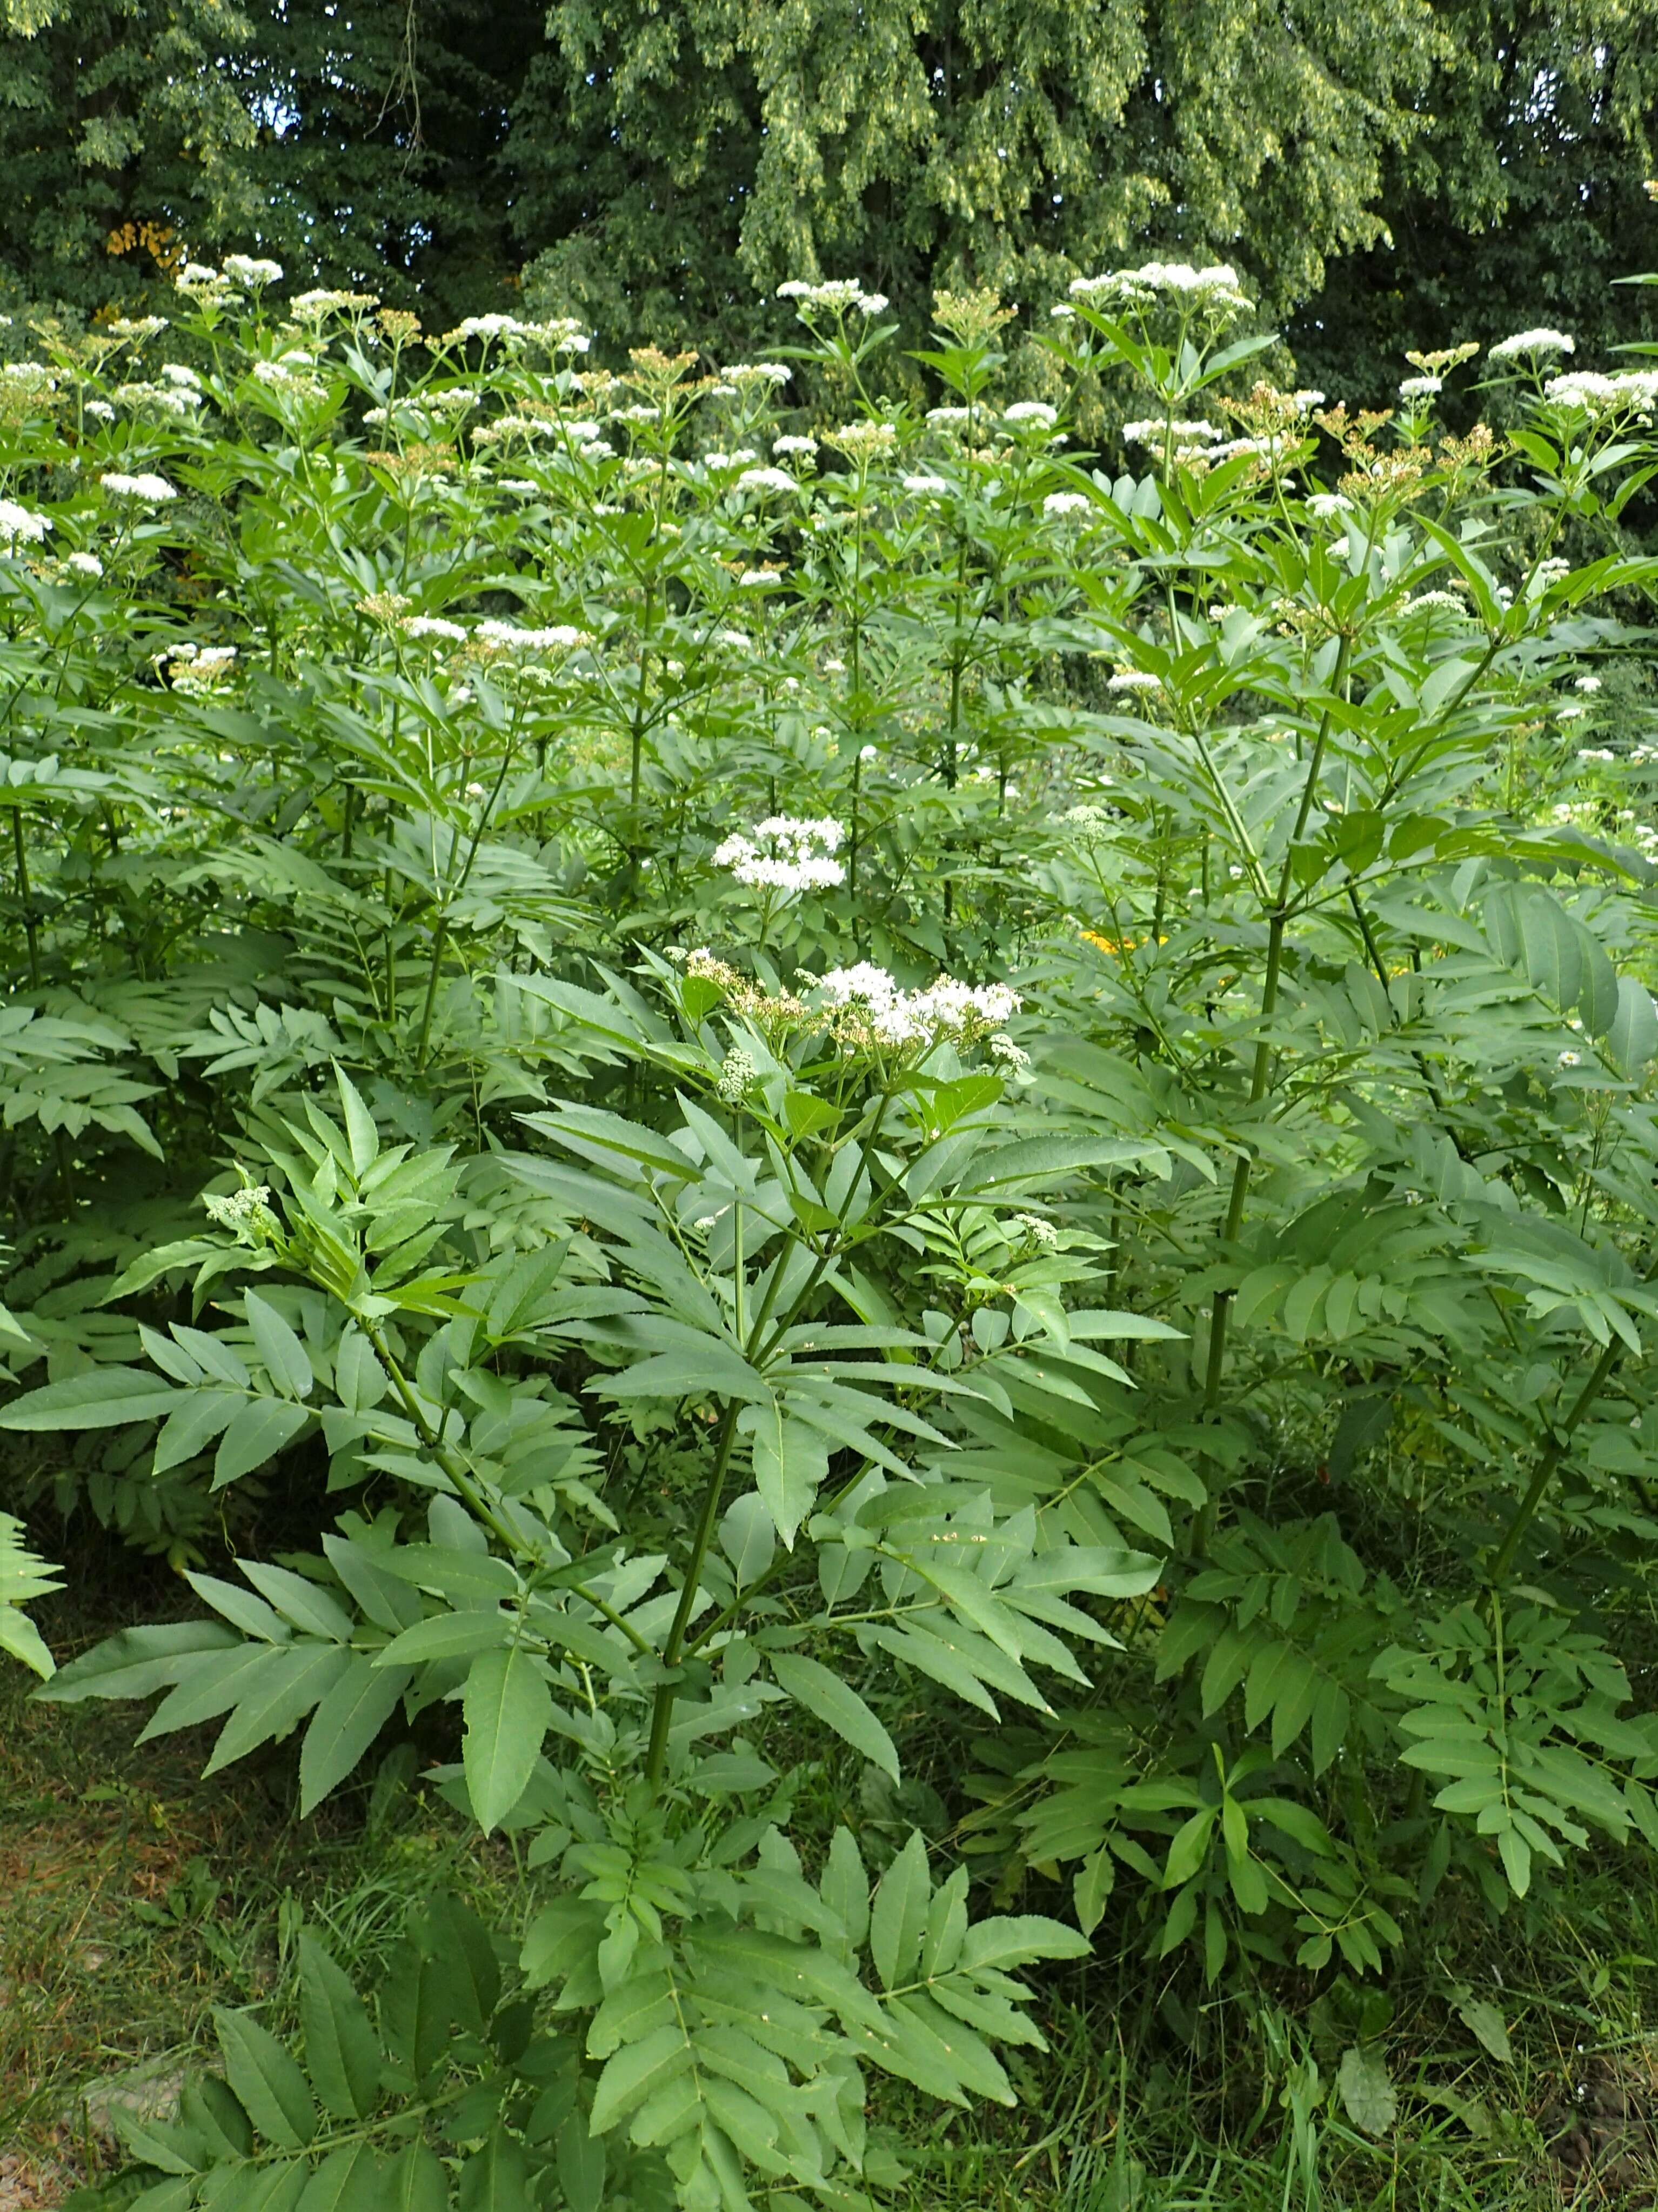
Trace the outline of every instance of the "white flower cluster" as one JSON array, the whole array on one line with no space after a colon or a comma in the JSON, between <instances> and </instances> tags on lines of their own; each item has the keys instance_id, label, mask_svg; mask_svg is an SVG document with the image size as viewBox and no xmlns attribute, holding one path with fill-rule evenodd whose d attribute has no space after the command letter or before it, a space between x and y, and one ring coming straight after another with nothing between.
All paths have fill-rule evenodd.
<instances>
[{"instance_id":1,"label":"white flower cluster","mask_svg":"<svg viewBox=\"0 0 1658 2212\"><path fill-rule=\"evenodd\" d=\"M1057 491L1047 495L1043 501L1043 511L1048 516L1058 519L1077 515L1091 510L1093 503L1087 495L1075 491Z\"/></svg>"},{"instance_id":2,"label":"white flower cluster","mask_svg":"<svg viewBox=\"0 0 1658 2212\"><path fill-rule=\"evenodd\" d=\"M1220 427L1203 420L1175 420L1168 422L1154 418L1144 418L1123 424L1122 435L1127 442L1148 446L1162 443L1166 434L1177 443L1212 442L1221 438L1224 434Z\"/></svg>"},{"instance_id":3,"label":"white flower cluster","mask_svg":"<svg viewBox=\"0 0 1658 2212\"><path fill-rule=\"evenodd\" d=\"M1398 387L1400 396L1407 401L1430 397L1442 391L1442 378L1433 374L1423 374L1404 380Z\"/></svg>"},{"instance_id":4,"label":"white flower cluster","mask_svg":"<svg viewBox=\"0 0 1658 2212\"><path fill-rule=\"evenodd\" d=\"M1072 280L1068 289L1072 298L1089 301L1098 301L1144 307L1160 300L1216 307L1228 313L1239 313L1249 305L1235 270L1228 264L1212 264L1199 268L1187 263L1153 262L1137 268Z\"/></svg>"},{"instance_id":5,"label":"white flower cluster","mask_svg":"<svg viewBox=\"0 0 1658 2212\"><path fill-rule=\"evenodd\" d=\"M1012 1217L1014 1224L1023 1231L1026 1239L1041 1250L1053 1250L1058 1246L1059 1231L1045 1218L1022 1212Z\"/></svg>"},{"instance_id":6,"label":"white flower cluster","mask_svg":"<svg viewBox=\"0 0 1658 2212\"><path fill-rule=\"evenodd\" d=\"M717 1094L725 1103L735 1105L741 1103L758 1076L758 1068L751 1055L742 1046L732 1046L726 1054L716 1085Z\"/></svg>"},{"instance_id":7,"label":"white flower cluster","mask_svg":"<svg viewBox=\"0 0 1658 2212\"><path fill-rule=\"evenodd\" d=\"M116 404L136 410L149 408L178 419L185 419L203 404L203 394L197 390L169 383L130 381L115 387L113 397Z\"/></svg>"},{"instance_id":8,"label":"white flower cluster","mask_svg":"<svg viewBox=\"0 0 1658 2212\"><path fill-rule=\"evenodd\" d=\"M816 438L806 434L788 434L776 437L773 442L774 453L810 456L817 453L818 441Z\"/></svg>"},{"instance_id":9,"label":"white flower cluster","mask_svg":"<svg viewBox=\"0 0 1658 2212\"><path fill-rule=\"evenodd\" d=\"M155 665L166 667L171 688L179 692L201 694L216 690L232 673L238 650L233 646L199 647L187 642L179 644L155 656Z\"/></svg>"},{"instance_id":10,"label":"white flower cluster","mask_svg":"<svg viewBox=\"0 0 1658 2212\"><path fill-rule=\"evenodd\" d=\"M762 362L726 368L718 372L720 380L740 392L779 389L789 380L791 371L785 364Z\"/></svg>"},{"instance_id":11,"label":"white flower cluster","mask_svg":"<svg viewBox=\"0 0 1658 2212\"><path fill-rule=\"evenodd\" d=\"M845 870L835 858L843 835L841 824L832 817L801 818L774 815L758 823L750 833L732 833L714 849L711 864L731 872L738 883L748 887L795 893L838 886L845 880Z\"/></svg>"},{"instance_id":12,"label":"white flower cluster","mask_svg":"<svg viewBox=\"0 0 1658 2212\"><path fill-rule=\"evenodd\" d=\"M951 489L947 480L933 473L922 472L905 475L902 481L904 489L917 496L938 498L948 495Z\"/></svg>"},{"instance_id":13,"label":"white flower cluster","mask_svg":"<svg viewBox=\"0 0 1658 2212\"><path fill-rule=\"evenodd\" d=\"M897 441L896 427L889 422L865 420L842 426L828 435L828 443L852 458L873 458L889 454L895 449Z\"/></svg>"},{"instance_id":14,"label":"white flower cluster","mask_svg":"<svg viewBox=\"0 0 1658 2212\"><path fill-rule=\"evenodd\" d=\"M41 543L53 526L49 518L35 513L9 499L0 499L0 547L8 550L21 543Z\"/></svg>"},{"instance_id":15,"label":"white flower cluster","mask_svg":"<svg viewBox=\"0 0 1658 2212\"><path fill-rule=\"evenodd\" d=\"M554 625L538 628L520 628L494 618L478 622L474 633L478 643L503 652L522 653L570 650L592 642L591 634L570 625Z\"/></svg>"},{"instance_id":16,"label":"white flower cluster","mask_svg":"<svg viewBox=\"0 0 1658 2212\"><path fill-rule=\"evenodd\" d=\"M293 351L280 359L259 359L252 364L252 374L254 380L264 388L284 396L315 401L326 398L326 388L319 380L307 372L314 368L314 356L304 351Z\"/></svg>"},{"instance_id":17,"label":"white flower cluster","mask_svg":"<svg viewBox=\"0 0 1658 2212\"><path fill-rule=\"evenodd\" d=\"M1163 689L1162 679L1151 672L1125 667L1115 672L1108 681L1107 688L1109 692L1159 691Z\"/></svg>"},{"instance_id":18,"label":"white flower cluster","mask_svg":"<svg viewBox=\"0 0 1658 2212\"><path fill-rule=\"evenodd\" d=\"M100 485L111 497L153 506L172 501L178 496L177 488L159 474L146 471L135 475L115 471L103 472L100 477Z\"/></svg>"},{"instance_id":19,"label":"white flower cluster","mask_svg":"<svg viewBox=\"0 0 1658 2212\"><path fill-rule=\"evenodd\" d=\"M959 429L966 427L971 420L971 411L967 408L957 405L939 405L926 410L926 420L937 429Z\"/></svg>"},{"instance_id":20,"label":"white flower cluster","mask_svg":"<svg viewBox=\"0 0 1658 2212\"><path fill-rule=\"evenodd\" d=\"M969 1042L991 1031L1000 1031L1022 1004L1019 995L1005 984L971 987L943 975L924 990L904 991L887 970L867 962L828 972L817 985L827 1006L853 1015L850 1034L856 1042L861 1030L873 1044L891 1048L929 1047L940 1041Z\"/></svg>"},{"instance_id":21,"label":"white flower cluster","mask_svg":"<svg viewBox=\"0 0 1658 2212\"><path fill-rule=\"evenodd\" d=\"M232 283L256 290L280 282L283 275L282 266L275 260L232 253L225 257L222 265L223 277Z\"/></svg>"},{"instance_id":22,"label":"white flower cluster","mask_svg":"<svg viewBox=\"0 0 1658 2212\"><path fill-rule=\"evenodd\" d=\"M404 617L397 625L404 634L416 640L434 640L459 643L465 642L468 634L464 626L450 619L436 616L417 614Z\"/></svg>"},{"instance_id":23,"label":"white flower cluster","mask_svg":"<svg viewBox=\"0 0 1658 2212\"><path fill-rule=\"evenodd\" d=\"M444 335L443 342L446 345L463 343L474 337L488 342L495 339L521 337L528 334L529 327L516 317L502 313L493 313L467 318Z\"/></svg>"},{"instance_id":24,"label":"white flower cluster","mask_svg":"<svg viewBox=\"0 0 1658 2212\"><path fill-rule=\"evenodd\" d=\"M1031 427L1051 429L1057 421L1057 410L1050 404L1038 400L1023 400L1013 403L1004 410L1002 418L1005 423L1017 428Z\"/></svg>"},{"instance_id":25,"label":"white flower cluster","mask_svg":"<svg viewBox=\"0 0 1658 2212\"><path fill-rule=\"evenodd\" d=\"M1609 374L1589 371L1570 372L1549 379L1543 388L1546 399L1594 415L1628 407L1646 408L1658 403L1658 370L1634 370Z\"/></svg>"},{"instance_id":26,"label":"white flower cluster","mask_svg":"<svg viewBox=\"0 0 1658 2212\"><path fill-rule=\"evenodd\" d=\"M289 303L291 313L307 319L319 319L331 312L369 311L379 304L378 295L317 287L294 297Z\"/></svg>"},{"instance_id":27,"label":"white flower cluster","mask_svg":"<svg viewBox=\"0 0 1658 2212\"><path fill-rule=\"evenodd\" d=\"M799 489L799 482L786 469L773 466L756 466L744 469L738 478L737 489L740 492L768 492L792 493Z\"/></svg>"},{"instance_id":28,"label":"white flower cluster","mask_svg":"<svg viewBox=\"0 0 1658 2212\"><path fill-rule=\"evenodd\" d=\"M1575 340L1565 333L1547 327L1539 327L1517 333L1489 347L1487 359L1491 362L1527 358L1541 354L1558 354L1569 356L1576 352Z\"/></svg>"},{"instance_id":29,"label":"white flower cluster","mask_svg":"<svg viewBox=\"0 0 1658 2212\"><path fill-rule=\"evenodd\" d=\"M811 282L798 279L787 281L779 288L777 297L797 301L803 318L812 309L826 309L841 314L852 308L868 317L882 313L889 304L886 295L865 290L860 280L847 279Z\"/></svg>"},{"instance_id":30,"label":"white flower cluster","mask_svg":"<svg viewBox=\"0 0 1658 2212\"><path fill-rule=\"evenodd\" d=\"M157 314L138 318L118 317L112 320L106 327L109 335L122 341L137 341L158 335L167 327L167 319Z\"/></svg>"},{"instance_id":31,"label":"white flower cluster","mask_svg":"<svg viewBox=\"0 0 1658 2212\"><path fill-rule=\"evenodd\" d=\"M1352 512L1351 501L1341 493L1324 491L1312 494L1307 501L1308 510L1315 520L1324 521L1333 520L1337 516Z\"/></svg>"},{"instance_id":32,"label":"white flower cluster","mask_svg":"<svg viewBox=\"0 0 1658 2212\"><path fill-rule=\"evenodd\" d=\"M95 581L104 575L103 564L95 555L84 551L74 551L65 557L64 567L72 573L86 580Z\"/></svg>"},{"instance_id":33,"label":"white flower cluster","mask_svg":"<svg viewBox=\"0 0 1658 2212\"><path fill-rule=\"evenodd\" d=\"M203 1194L202 1201L210 1218L245 1243L258 1243L280 1232L280 1224L270 1206L270 1187L252 1183L227 1195Z\"/></svg>"}]
</instances>

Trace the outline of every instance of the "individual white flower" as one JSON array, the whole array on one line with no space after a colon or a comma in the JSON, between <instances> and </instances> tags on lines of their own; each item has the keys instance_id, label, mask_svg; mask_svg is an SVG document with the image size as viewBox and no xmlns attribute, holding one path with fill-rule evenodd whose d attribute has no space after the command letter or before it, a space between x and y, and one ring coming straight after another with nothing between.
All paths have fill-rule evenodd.
<instances>
[{"instance_id":1,"label":"individual white flower","mask_svg":"<svg viewBox=\"0 0 1658 2212\"><path fill-rule=\"evenodd\" d=\"M902 479L904 489L918 496L942 498L948 495L952 489L948 481L934 474L924 472L907 475Z\"/></svg>"},{"instance_id":2,"label":"individual white flower","mask_svg":"<svg viewBox=\"0 0 1658 2212\"><path fill-rule=\"evenodd\" d=\"M1518 332L1491 346L1486 358L1492 362L1525 358L1543 354L1572 355L1576 349L1574 338L1562 331L1546 327L1540 327Z\"/></svg>"},{"instance_id":3,"label":"individual white flower","mask_svg":"<svg viewBox=\"0 0 1658 2212\"><path fill-rule=\"evenodd\" d=\"M799 481L786 470L769 465L745 468L738 478L736 489L740 492L748 491L791 493L799 490Z\"/></svg>"},{"instance_id":4,"label":"individual white flower","mask_svg":"<svg viewBox=\"0 0 1658 2212\"><path fill-rule=\"evenodd\" d=\"M50 518L33 512L10 499L0 499L0 546L9 550L20 543L41 543L54 526Z\"/></svg>"},{"instance_id":5,"label":"individual white flower","mask_svg":"<svg viewBox=\"0 0 1658 2212\"><path fill-rule=\"evenodd\" d=\"M867 765L879 760L878 748L872 744L864 745L859 749L858 758L860 763Z\"/></svg>"},{"instance_id":6,"label":"individual white flower","mask_svg":"<svg viewBox=\"0 0 1658 2212\"><path fill-rule=\"evenodd\" d=\"M178 496L177 488L160 474L147 472L131 475L116 471L103 472L100 477L100 485L112 497L151 505L170 501Z\"/></svg>"},{"instance_id":7,"label":"individual white flower","mask_svg":"<svg viewBox=\"0 0 1658 2212\"><path fill-rule=\"evenodd\" d=\"M450 619L431 615L416 614L404 617L397 626L406 635L416 640L434 639L458 643L465 642L468 634L463 625Z\"/></svg>"},{"instance_id":8,"label":"individual white flower","mask_svg":"<svg viewBox=\"0 0 1658 2212\"><path fill-rule=\"evenodd\" d=\"M1400 398L1412 399L1433 396L1442 390L1442 379L1436 375L1423 374L1403 380L1398 388Z\"/></svg>"},{"instance_id":9,"label":"individual white flower","mask_svg":"<svg viewBox=\"0 0 1658 2212\"><path fill-rule=\"evenodd\" d=\"M1044 428L1053 428L1057 420L1057 410L1054 406L1038 400L1030 399L1015 402L1004 410L1002 418L1005 422L1017 428L1030 426Z\"/></svg>"},{"instance_id":10,"label":"individual white flower","mask_svg":"<svg viewBox=\"0 0 1658 2212\"><path fill-rule=\"evenodd\" d=\"M1561 1051L1557 1057L1557 1065L1563 1068L1576 1067L1582 1064L1580 1054L1569 1049Z\"/></svg>"},{"instance_id":11,"label":"individual white flower","mask_svg":"<svg viewBox=\"0 0 1658 2212\"><path fill-rule=\"evenodd\" d=\"M776 437L773 442L774 453L809 456L817 453L818 442L815 437L799 434L787 434Z\"/></svg>"},{"instance_id":12,"label":"individual white flower","mask_svg":"<svg viewBox=\"0 0 1658 2212\"><path fill-rule=\"evenodd\" d=\"M1043 512L1050 517L1060 518L1078 514L1090 510L1093 503L1088 495L1076 491L1055 491L1046 495L1043 501Z\"/></svg>"},{"instance_id":13,"label":"individual white flower","mask_svg":"<svg viewBox=\"0 0 1658 2212\"><path fill-rule=\"evenodd\" d=\"M743 886L790 893L836 887L845 880L845 870L835 857L843 834L841 823L832 817L803 818L777 816L759 822L750 833L733 833L722 841L712 855L712 866L728 871Z\"/></svg>"}]
</instances>

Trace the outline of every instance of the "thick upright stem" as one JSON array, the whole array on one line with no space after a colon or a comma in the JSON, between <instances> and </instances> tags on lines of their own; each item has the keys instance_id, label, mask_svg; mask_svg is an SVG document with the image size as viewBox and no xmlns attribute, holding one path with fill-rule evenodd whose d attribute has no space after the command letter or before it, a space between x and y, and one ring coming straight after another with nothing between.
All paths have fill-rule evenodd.
<instances>
[{"instance_id":1,"label":"thick upright stem","mask_svg":"<svg viewBox=\"0 0 1658 2212\"><path fill-rule=\"evenodd\" d=\"M1267 951L1260 1018L1261 1029L1255 1050L1248 1103L1252 1109L1260 1106L1270 1085L1273 1051L1266 1030L1276 1010L1280 986L1285 931L1290 916L1295 855L1309 817L1331 728L1332 708L1327 705L1321 717L1268 922ZM1219 1401L1232 1291L1218 1290L1212 1301L1204 1398L1205 1410L1212 1410ZM1253 1155L1246 1149L1236 1162L1223 1232L1223 1243L1233 1243L1241 1231L1253 1169ZM1346 677L1351 647L1351 635L1342 635L1332 679L1332 692L1339 692Z\"/></svg>"},{"instance_id":2,"label":"thick upright stem","mask_svg":"<svg viewBox=\"0 0 1658 2212\"><path fill-rule=\"evenodd\" d=\"M695 1612L702 1569L717 1522L736 1431L737 1401L728 1401L717 1437L714 1458L699 1516L684 1580L663 1655L663 1665L671 1674L680 1663L687 1632ZM659 1684L656 1692L646 1766L647 1778L653 1788L659 1783L665 1761L669 1732L677 1697L677 1685L671 1678Z\"/></svg>"},{"instance_id":3,"label":"thick upright stem","mask_svg":"<svg viewBox=\"0 0 1658 2212\"><path fill-rule=\"evenodd\" d=\"M11 809L14 855L19 898L27 939L31 986L38 989L41 981L39 951L38 925L33 910L32 889L28 875L21 807Z\"/></svg>"},{"instance_id":4,"label":"thick upright stem","mask_svg":"<svg viewBox=\"0 0 1658 2212\"><path fill-rule=\"evenodd\" d=\"M1587 1415L1625 1348L1616 1338L1606 1347L1568 1414L1555 1430L1540 1454L1530 1482L1491 1560L1491 1574L1493 1583L1501 1583L1511 1569L1520 1542L1537 1511L1564 1456L1575 1432Z\"/></svg>"}]
</instances>

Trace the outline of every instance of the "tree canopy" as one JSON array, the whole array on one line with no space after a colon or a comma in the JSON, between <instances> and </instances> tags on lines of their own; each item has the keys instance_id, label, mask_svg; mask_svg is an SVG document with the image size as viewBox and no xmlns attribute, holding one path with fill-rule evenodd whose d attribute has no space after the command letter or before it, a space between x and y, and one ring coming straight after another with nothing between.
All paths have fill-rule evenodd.
<instances>
[{"instance_id":1,"label":"tree canopy","mask_svg":"<svg viewBox=\"0 0 1658 2212\"><path fill-rule=\"evenodd\" d=\"M915 334L934 287L987 283L1040 313L1072 277L1146 252L1236 264L1272 314L1288 319L1304 370L1360 398L1385 392L1404 347L1556 320L1601 343L1633 335L1612 279L1650 258L1649 118L1658 90L1658 14L1621 0L909 0L874 9L834 0L555 0L548 12L523 0L282 0L235 8L222 0L4 0L0 9L0 295L88 311L156 290L185 253L258 247L325 283L365 286L449 319L530 299L641 339L744 347L777 328L769 295L787 277L852 273L886 293Z\"/></svg>"}]
</instances>

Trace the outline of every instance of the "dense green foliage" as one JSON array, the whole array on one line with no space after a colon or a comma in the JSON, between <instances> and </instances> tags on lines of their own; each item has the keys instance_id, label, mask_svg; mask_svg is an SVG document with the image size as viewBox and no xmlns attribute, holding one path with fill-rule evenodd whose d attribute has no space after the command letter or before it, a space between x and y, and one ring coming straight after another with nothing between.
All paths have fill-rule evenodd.
<instances>
[{"instance_id":1,"label":"dense green foliage","mask_svg":"<svg viewBox=\"0 0 1658 2212\"><path fill-rule=\"evenodd\" d=\"M1055 400L1009 399L1012 322L990 292L938 297L925 410L880 398L896 327L854 283L800 296L801 343L698 380L692 358L641 349L615 376L569 324L484 324L419 345L404 317L237 258L184 291L172 327L115 323L4 375L5 929L9 1502L102 1521L182 1570L188 1616L125 1631L51 1676L46 1698L161 1698L147 1735L222 1721L209 1771L291 1743L300 1819L410 1734L452 1802L519 1853L528 1933L510 1946L446 1904L413 1923L371 2012L319 1945L304 1953L296 2048L236 2011L178 2121L129 2131L155 2212L357 2199L502 2207L868 2205L900 2176L865 2100L881 2076L944 2102L1015 2101L1013 2054L1041 2046L1029 1966L1092 1954L1201 2063L1235 2033L1262 2037L1309 2193L1325 2106L1382 2138L1397 2104L1368 1992L1430 1960L1481 2032L1460 1960L1498 1916L1546 1916L1575 1856L1658 1850L1658 1723L1630 1690L1650 1650L1658 1197L1658 850L1643 623L1658 568L1624 544L1622 514L1651 471L1658 371L1562 372L1562 339L1535 331L1485 365L1512 431L1446 434L1436 356L1378 422L1252 380L1271 345L1230 270L1163 266L1084 281L1038 329ZM1105 392L1146 413L1106 455L1075 443ZM1349 2046L1331 2085L1291 2021L1316 2002ZM862 1771L884 1814L855 1831L822 1775ZM40 1571L6 1527L0 1601L38 1594Z\"/></svg>"},{"instance_id":2,"label":"dense green foliage","mask_svg":"<svg viewBox=\"0 0 1658 2212\"><path fill-rule=\"evenodd\" d=\"M0 303L150 306L185 257L250 241L315 283L372 290L439 322L514 306L522 270L534 312L575 313L609 340L751 350L774 325L769 297L786 279L853 268L893 301L908 340L921 340L932 288L993 283L1040 319L1073 276L1145 251L1238 262L1272 316L1289 315L1303 375L1357 404L1385 403L1402 348L1491 338L1546 319L1600 349L1637 335L1633 308L1609 283L1651 261L1651 216L1641 197L1658 83L1651 12L1610 0L1533 7L1517 0L1321 0L1289 10L1240 0L1199 7L1107 0L1089 8L939 0L896 13L692 1L574 0L483 8L476 0L361 1L351 9L169 0L70 9L56 0L10 0L0 12Z\"/></svg>"}]
</instances>

